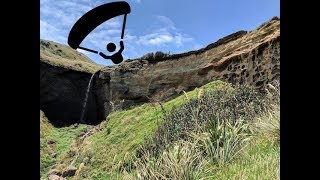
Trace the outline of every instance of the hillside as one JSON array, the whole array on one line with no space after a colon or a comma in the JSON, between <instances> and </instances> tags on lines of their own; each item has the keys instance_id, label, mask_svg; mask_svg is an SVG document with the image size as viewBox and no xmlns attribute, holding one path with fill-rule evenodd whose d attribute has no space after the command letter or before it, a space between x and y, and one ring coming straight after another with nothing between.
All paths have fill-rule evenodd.
<instances>
[{"instance_id":1,"label":"hillside","mask_svg":"<svg viewBox=\"0 0 320 180\"><path fill-rule=\"evenodd\" d=\"M55 128L51 126L42 118L39 123L42 124L41 134L47 134L41 138L42 147L40 150L43 154L41 159L42 167L41 173L43 178L47 177L48 173L61 175L70 165L76 168L84 166L80 175L81 179L117 179L116 177L128 179L126 173L118 169L127 166L126 164L134 159L137 150L138 150L151 139L151 142L158 142L152 137L158 137L157 132L166 120L167 115L192 101L198 99L203 94L210 93L217 93L217 96L228 102L228 95L225 93L233 89L230 84L225 83L221 81L216 81L206 85L203 87L189 92L174 99L162 104L156 103L148 103L129 110L122 110L113 112L108 116L108 120L96 126L84 125L71 126L62 128ZM269 112L258 110L255 114L249 105L253 103L254 107L270 105L263 98L256 101L249 100L246 104L244 99L248 100L246 96L241 95L239 101L245 103L243 107L252 115L244 117L257 119L252 122L258 122L257 118L261 117L267 123L268 131L263 133L259 132L259 137L249 142L254 143L243 152L251 154L240 156L247 161L236 160L226 168L214 168L215 163L208 165L212 175L216 175L219 179L223 179L228 176L235 177L234 173L240 173L243 168L248 168L246 173L236 175L247 177L278 177L279 165L279 143L273 144L273 126L277 127L277 119L275 119L276 125L270 124L270 119L279 117L279 112L276 108ZM246 91L249 89L244 89L249 96L260 97L252 91ZM223 108L219 111L227 113ZM202 174L206 177L209 173ZM268 171L268 175L262 172ZM263 169L266 167L270 167L270 169ZM225 94L221 97L220 93ZM173 132L179 132L178 129ZM239 93L243 93L240 89ZM257 145L254 141L258 141ZM41 111L41 118L43 116ZM269 136L271 132L271 139Z\"/></svg>"},{"instance_id":2,"label":"hillside","mask_svg":"<svg viewBox=\"0 0 320 180\"><path fill-rule=\"evenodd\" d=\"M80 53L64 45L40 39L40 179L164 179L280 179L280 83L280 18L274 17L252 31L239 31L223 38L201 49L180 54L151 53L137 59L125 61L119 65L102 68ZM88 91L88 97L84 121L79 124L85 96Z\"/></svg>"}]
</instances>

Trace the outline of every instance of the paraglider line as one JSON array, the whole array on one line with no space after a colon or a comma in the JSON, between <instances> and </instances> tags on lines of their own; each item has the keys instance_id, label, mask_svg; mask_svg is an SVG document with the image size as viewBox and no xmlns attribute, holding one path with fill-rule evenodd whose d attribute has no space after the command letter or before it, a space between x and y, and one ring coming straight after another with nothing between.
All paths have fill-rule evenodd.
<instances>
[{"instance_id":1,"label":"paraglider line","mask_svg":"<svg viewBox=\"0 0 320 180\"><path fill-rule=\"evenodd\" d=\"M122 29L121 39L123 39L125 27L127 14L126 15L125 13L124 18Z\"/></svg>"},{"instance_id":2,"label":"paraglider line","mask_svg":"<svg viewBox=\"0 0 320 180\"><path fill-rule=\"evenodd\" d=\"M97 55L98 51L93 50L79 46L78 48L84 50L94 53L96 53Z\"/></svg>"}]
</instances>

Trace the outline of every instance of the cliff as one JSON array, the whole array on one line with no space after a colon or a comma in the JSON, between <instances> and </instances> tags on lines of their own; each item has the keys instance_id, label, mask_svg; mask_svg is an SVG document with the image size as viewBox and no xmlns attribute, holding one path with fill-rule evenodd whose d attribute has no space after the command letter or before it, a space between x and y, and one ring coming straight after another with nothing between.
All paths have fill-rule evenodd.
<instances>
[{"instance_id":1,"label":"cliff","mask_svg":"<svg viewBox=\"0 0 320 180\"><path fill-rule=\"evenodd\" d=\"M180 54L168 55L157 53L147 55L139 59L131 60L125 62L118 66L110 67L106 67L97 73L98 77L98 86L103 88L96 93L109 97L107 99L117 104L121 102L126 107L138 103L148 101L148 98L160 101L170 99L180 94L184 91L192 90L214 80L221 80L237 84L249 84L261 89L267 84L280 79L280 19L275 17L261 25L256 29L250 32L240 31L225 37L210 45L205 48Z\"/></svg>"},{"instance_id":2,"label":"cliff","mask_svg":"<svg viewBox=\"0 0 320 180\"><path fill-rule=\"evenodd\" d=\"M237 84L247 84L255 86L260 89L264 89L267 84L279 80L280 76L280 19L275 17L261 25L256 29L250 32L244 31L240 31L220 39L204 48L194 51L178 54L169 55L161 53L148 54L140 58L132 60L128 60L116 66L111 66L98 70L100 67L76 51L63 45L46 47L40 41L40 51L43 46L42 53L40 71L40 100L41 108L46 114L49 120L53 120L56 122L62 122L67 121L72 123L79 121L81 107L90 76L96 71L95 76L89 96L87 115L87 123L95 122L99 122L107 116L113 106L127 107L152 100L163 101L173 98L186 91L192 90L214 80L221 80ZM53 47L60 48L62 55L53 50L48 51ZM63 54L70 54L62 58ZM66 48L61 50L60 46Z\"/></svg>"}]
</instances>

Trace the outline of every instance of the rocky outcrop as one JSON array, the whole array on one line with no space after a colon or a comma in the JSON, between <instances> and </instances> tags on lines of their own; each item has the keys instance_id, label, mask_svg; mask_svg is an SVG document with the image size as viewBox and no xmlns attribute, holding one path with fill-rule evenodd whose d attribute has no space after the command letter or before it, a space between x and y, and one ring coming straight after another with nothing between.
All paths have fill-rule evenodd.
<instances>
[{"instance_id":1,"label":"rocky outcrop","mask_svg":"<svg viewBox=\"0 0 320 180\"><path fill-rule=\"evenodd\" d=\"M97 82L101 89L97 92L98 96L102 95L106 99L116 104L121 104L126 107L139 103L148 101L149 98L162 101L176 96L180 94L184 91L188 91L201 86L211 81L220 79L235 84L248 84L256 86L258 88L264 88L267 84L279 79L280 75L280 21L276 16L256 29L250 32L240 31L223 38L212 44L202 49L180 54L168 55L161 53L150 54L138 59L127 61L118 66L112 67L106 67L97 73L98 78Z\"/></svg>"},{"instance_id":2,"label":"rocky outcrop","mask_svg":"<svg viewBox=\"0 0 320 180\"><path fill-rule=\"evenodd\" d=\"M222 80L230 82L234 84L248 84L256 86L257 88L264 89L267 84L280 79L280 19L276 17L264 23L256 29L250 32L240 31L225 37L201 49L184 53L170 55L158 52L153 54L148 54L138 59L128 60L116 66L106 67L96 72L88 99L87 122L98 122L104 119L113 107L118 106L126 108L132 105L136 105L140 103L147 102L151 99L161 101L167 100L179 95L184 91L192 90L214 80ZM78 122L80 117L83 100L88 83L92 72L80 71L74 68L72 70L66 66L61 67L42 61L40 68L40 99L41 109L45 112L49 119L58 122Z\"/></svg>"}]
</instances>

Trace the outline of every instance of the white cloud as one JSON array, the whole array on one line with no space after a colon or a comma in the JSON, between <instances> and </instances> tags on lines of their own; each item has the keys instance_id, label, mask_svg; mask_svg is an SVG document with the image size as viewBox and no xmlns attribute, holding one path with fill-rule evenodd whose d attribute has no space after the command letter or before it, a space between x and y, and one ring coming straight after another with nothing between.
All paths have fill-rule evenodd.
<instances>
[{"instance_id":1,"label":"white cloud","mask_svg":"<svg viewBox=\"0 0 320 180\"><path fill-rule=\"evenodd\" d=\"M192 38L183 36L183 35L178 33L175 35L169 33L167 34L157 33L154 33L139 37L138 43L140 43L144 45L155 45L159 46L164 45L173 44L177 46L179 46L183 45L184 42L192 41Z\"/></svg>"},{"instance_id":2,"label":"white cloud","mask_svg":"<svg viewBox=\"0 0 320 180\"><path fill-rule=\"evenodd\" d=\"M74 23L80 16L92 7L85 4L79 3L74 0L69 1L63 0L57 1L41 0L40 5L40 36L41 38L59 42L65 44L67 43L67 39L69 31Z\"/></svg>"},{"instance_id":3,"label":"white cloud","mask_svg":"<svg viewBox=\"0 0 320 180\"><path fill-rule=\"evenodd\" d=\"M187 35L182 33L176 28L174 23L172 20L165 16L161 16L157 15L159 16L154 16L156 20L154 21L157 22L153 25L154 29L152 29L150 34L148 34L138 37L138 43L145 45L168 46L166 45L169 45L182 46L184 43L194 41L192 40L194 39ZM162 28L157 28L160 27Z\"/></svg>"},{"instance_id":4,"label":"white cloud","mask_svg":"<svg viewBox=\"0 0 320 180\"><path fill-rule=\"evenodd\" d=\"M171 42L173 38L171 35L160 35L157 37L152 38L147 41L149 44L156 44L154 45L165 43Z\"/></svg>"},{"instance_id":5,"label":"white cloud","mask_svg":"<svg viewBox=\"0 0 320 180\"><path fill-rule=\"evenodd\" d=\"M40 21L40 25L42 28L40 30L40 36L42 39L53 40L60 43L64 43L65 41L65 37L60 33L59 29L45 21L41 20Z\"/></svg>"}]
</instances>

